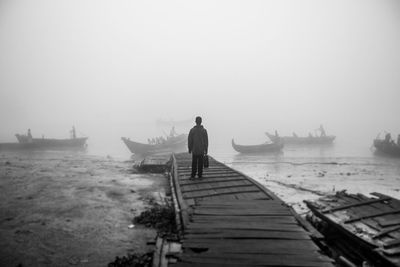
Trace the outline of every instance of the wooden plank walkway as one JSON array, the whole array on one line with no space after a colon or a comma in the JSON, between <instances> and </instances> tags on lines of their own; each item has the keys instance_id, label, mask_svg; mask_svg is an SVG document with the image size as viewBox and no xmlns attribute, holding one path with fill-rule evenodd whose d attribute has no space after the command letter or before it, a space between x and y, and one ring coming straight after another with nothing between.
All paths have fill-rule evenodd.
<instances>
[{"instance_id":1,"label":"wooden plank walkway","mask_svg":"<svg viewBox=\"0 0 400 267\"><path fill-rule=\"evenodd\" d=\"M204 170L202 179L190 179L191 158L188 153L173 155L172 170L172 185L174 192L178 214L177 221L181 228L182 253L178 254L178 262L168 265L177 267L196 266L280 266L323 267L333 266L331 259L321 254L318 247L312 240L312 233L303 228L300 222L305 223L297 215L276 196L271 192L252 179L239 172L234 170L210 157L210 167Z\"/></svg>"}]
</instances>

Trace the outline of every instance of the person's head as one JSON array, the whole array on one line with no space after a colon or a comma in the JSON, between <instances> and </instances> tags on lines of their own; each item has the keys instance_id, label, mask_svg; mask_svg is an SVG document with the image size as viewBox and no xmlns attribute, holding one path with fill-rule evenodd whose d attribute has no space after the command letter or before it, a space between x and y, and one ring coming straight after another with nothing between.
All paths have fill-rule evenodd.
<instances>
[{"instance_id":1,"label":"person's head","mask_svg":"<svg viewBox=\"0 0 400 267\"><path fill-rule=\"evenodd\" d=\"M197 125L201 125L202 121L202 118L199 116L197 116L195 120L195 121Z\"/></svg>"}]
</instances>

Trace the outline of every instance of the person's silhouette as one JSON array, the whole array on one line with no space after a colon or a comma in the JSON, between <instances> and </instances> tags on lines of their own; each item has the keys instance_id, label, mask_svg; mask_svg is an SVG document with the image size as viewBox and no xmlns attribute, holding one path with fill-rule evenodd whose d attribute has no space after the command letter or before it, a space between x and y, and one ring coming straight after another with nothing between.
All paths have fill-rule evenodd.
<instances>
[{"instance_id":1,"label":"person's silhouette","mask_svg":"<svg viewBox=\"0 0 400 267\"><path fill-rule=\"evenodd\" d=\"M208 135L206 129L201 125L202 121L202 118L198 116L195 121L196 125L190 130L188 138L188 147L189 153L192 153L192 163L191 178L195 177L196 173L198 173L198 177L201 178L203 171L203 163L204 155L207 155L208 151Z\"/></svg>"}]
</instances>

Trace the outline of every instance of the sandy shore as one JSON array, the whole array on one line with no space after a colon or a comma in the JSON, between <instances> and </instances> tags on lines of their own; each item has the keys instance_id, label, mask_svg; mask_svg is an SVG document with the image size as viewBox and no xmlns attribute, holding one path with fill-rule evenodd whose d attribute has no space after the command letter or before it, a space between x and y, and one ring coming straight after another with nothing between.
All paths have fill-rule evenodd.
<instances>
[{"instance_id":1,"label":"sandy shore","mask_svg":"<svg viewBox=\"0 0 400 267\"><path fill-rule=\"evenodd\" d=\"M95 157L77 153L54 153L10 154L0 153L0 266L16 266L20 263L24 266L105 266L117 256L122 256L128 253L147 251L146 242L154 239L156 231L137 226L130 228L132 218L145 209L149 199L165 194L167 179L161 174L137 174L132 168L133 161L118 161L104 157Z\"/></svg>"}]
</instances>

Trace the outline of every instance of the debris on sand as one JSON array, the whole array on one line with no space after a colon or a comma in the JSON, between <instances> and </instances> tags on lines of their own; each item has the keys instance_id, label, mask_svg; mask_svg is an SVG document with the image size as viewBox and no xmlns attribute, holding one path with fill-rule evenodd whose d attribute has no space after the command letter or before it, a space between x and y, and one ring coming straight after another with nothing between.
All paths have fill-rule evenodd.
<instances>
[{"instance_id":1,"label":"debris on sand","mask_svg":"<svg viewBox=\"0 0 400 267\"><path fill-rule=\"evenodd\" d=\"M142 255L136 254L128 254L128 256L119 257L117 256L114 261L108 264L108 267L150 267L152 263L152 252L149 252Z\"/></svg>"},{"instance_id":2,"label":"debris on sand","mask_svg":"<svg viewBox=\"0 0 400 267\"><path fill-rule=\"evenodd\" d=\"M136 224L142 224L147 227L151 227L156 229L160 236L168 236L177 234L177 228L175 220L175 214L174 209L171 205L167 204L165 205L161 205L157 203L153 203L152 207L147 209L138 216L134 218L133 223Z\"/></svg>"}]
</instances>

